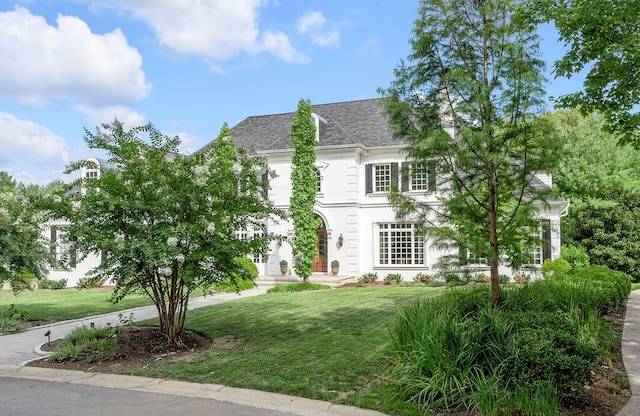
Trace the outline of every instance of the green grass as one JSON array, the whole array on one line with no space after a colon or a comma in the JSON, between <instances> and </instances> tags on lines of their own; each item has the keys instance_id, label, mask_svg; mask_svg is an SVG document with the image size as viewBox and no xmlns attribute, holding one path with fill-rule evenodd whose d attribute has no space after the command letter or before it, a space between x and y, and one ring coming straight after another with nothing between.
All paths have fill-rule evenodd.
<instances>
[{"instance_id":1,"label":"green grass","mask_svg":"<svg viewBox=\"0 0 640 416\"><path fill-rule=\"evenodd\" d=\"M640 283L632 283L631 288L632 291L640 289Z\"/></svg>"},{"instance_id":2,"label":"green grass","mask_svg":"<svg viewBox=\"0 0 640 416\"><path fill-rule=\"evenodd\" d=\"M362 288L269 294L235 301L191 311L187 323L187 329L201 333L212 339L224 337L228 346L230 339L235 345L231 348L214 346L204 352L179 360L160 363L135 370L131 374L178 379L204 383L217 383L353 404L366 407L374 406L380 378L386 372L389 361L387 348L389 326L397 310L416 299L442 293L442 288L397 288Z\"/></svg>"},{"instance_id":3,"label":"green grass","mask_svg":"<svg viewBox=\"0 0 640 416\"><path fill-rule=\"evenodd\" d=\"M0 314L6 313L12 303L19 312L29 311L24 318L33 321L43 320L62 321L113 312L153 304L145 295L131 295L114 305L108 301L113 290L107 289L66 289L62 290L45 290L23 291L17 297L10 291L0 293Z\"/></svg>"},{"instance_id":4,"label":"green grass","mask_svg":"<svg viewBox=\"0 0 640 416\"><path fill-rule=\"evenodd\" d=\"M304 282L302 283L295 283L275 286L269 289L268 288L268 293L298 292L308 291L321 290L332 289L326 285L313 283L309 282Z\"/></svg>"}]
</instances>

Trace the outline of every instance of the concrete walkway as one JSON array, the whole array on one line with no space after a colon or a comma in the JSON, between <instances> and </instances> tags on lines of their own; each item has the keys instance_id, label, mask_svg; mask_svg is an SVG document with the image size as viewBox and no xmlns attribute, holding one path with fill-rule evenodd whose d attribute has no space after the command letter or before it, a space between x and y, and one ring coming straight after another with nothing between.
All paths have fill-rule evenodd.
<instances>
[{"instance_id":1,"label":"concrete walkway","mask_svg":"<svg viewBox=\"0 0 640 416\"><path fill-rule=\"evenodd\" d=\"M90 386L126 389L151 393L159 393L196 398L203 398L302 415L335 416L373 416L382 414L374 411L347 406L337 405L328 402L265 392L208 384L189 383L185 382L141 377L24 367L25 362L41 357L36 353L37 347L47 340L43 335L47 330L51 331L52 340L64 337L75 327L92 322L99 326L118 323L118 313L105 315L39 327L17 334L0 336L0 377L22 378L80 384ZM626 406L619 412L617 416L640 416L640 290L636 290L629 296L622 340L622 354L631 389L632 395ZM226 302L241 297L256 296L266 292L266 287L260 287L237 294L222 294L190 300L190 309ZM136 321L157 317L155 307L143 307L120 312L127 316L133 311Z\"/></svg>"},{"instance_id":2,"label":"concrete walkway","mask_svg":"<svg viewBox=\"0 0 640 416\"><path fill-rule=\"evenodd\" d=\"M618 414L618 416L640 416L640 290L636 290L630 293L628 300L622 340L622 352L625 368L629 379L632 396L626 405Z\"/></svg>"},{"instance_id":3,"label":"concrete walkway","mask_svg":"<svg viewBox=\"0 0 640 416\"><path fill-rule=\"evenodd\" d=\"M375 411L334 404L329 402L254 390L237 388L211 384L205 384L141 377L28 367L23 366L30 360L41 358L39 346L48 340L44 335L47 331L51 331L51 340L63 338L76 327L93 323L97 326L103 326L108 323L115 325L119 323L118 314L122 313L127 318L131 312L136 322L157 317L157 312L154 306L148 306L92 317L37 327L20 333L0 336L0 377L18 379L40 380L104 388L124 389L154 394L158 393L197 399L209 399L221 402L300 415L329 416L379 416L384 414ZM234 293L219 294L190 300L189 309L218 304L240 298L265 294L268 287L261 286L238 294Z\"/></svg>"}]
</instances>

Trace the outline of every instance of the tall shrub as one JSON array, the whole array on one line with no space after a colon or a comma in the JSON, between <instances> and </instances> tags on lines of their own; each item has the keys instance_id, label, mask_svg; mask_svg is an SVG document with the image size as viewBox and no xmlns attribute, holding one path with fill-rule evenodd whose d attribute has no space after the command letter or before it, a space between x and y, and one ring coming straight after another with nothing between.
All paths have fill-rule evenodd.
<instances>
[{"instance_id":1,"label":"tall shrub","mask_svg":"<svg viewBox=\"0 0 640 416\"><path fill-rule=\"evenodd\" d=\"M292 196L290 202L290 210L294 225L293 247L294 251L294 267L296 274L306 280L311 274L312 259L315 254L317 238L316 233L317 221L314 217L314 208L316 192L316 178L314 167L316 158L315 145L315 125L312 119L310 101L301 99L298 104L298 108L292 124L291 136L294 147L292 179Z\"/></svg>"}]
</instances>

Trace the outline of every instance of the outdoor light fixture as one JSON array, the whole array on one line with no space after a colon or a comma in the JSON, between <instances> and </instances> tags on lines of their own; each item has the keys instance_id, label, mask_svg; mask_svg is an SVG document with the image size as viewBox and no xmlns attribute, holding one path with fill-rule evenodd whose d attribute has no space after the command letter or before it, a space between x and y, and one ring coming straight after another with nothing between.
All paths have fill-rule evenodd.
<instances>
[{"instance_id":1,"label":"outdoor light fixture","mask_svg":"<svg viewBox=\"0 0 640 416\"><path fill-rule=\"evenodd\" d=\"M339 248L342 247L344 240L343 236L341 235L343 234L340 234L337 241L337 244Z\"/></svg>"},{"instance_id":2,"label":"outdoor light fixture","mask_svg":"<svg viewBox=\"0 0 640 416\"><path fill-rule=\"evenodd\" d=\"M50 348L50 339L51 331L49 330L47 330L44 335L47 337L48 337L48 345Z\"/></svg>"}]
</instances>

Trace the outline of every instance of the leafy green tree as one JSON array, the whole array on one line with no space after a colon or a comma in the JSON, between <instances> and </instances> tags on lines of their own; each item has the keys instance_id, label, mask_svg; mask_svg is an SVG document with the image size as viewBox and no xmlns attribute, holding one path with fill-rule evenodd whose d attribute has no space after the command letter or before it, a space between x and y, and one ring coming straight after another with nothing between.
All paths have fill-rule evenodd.
<instances>
[{"instance_id":1,"label":"leafy green tree","mask_svg":"<svg viewBox=\"0 0 640 416\"><path fill-rule=\"evenodd\" d=\"M548 116L558 125L565 144L562 159L553 172L555 186L562 195L571 200L569 215L562 219L563 244L585 249L591 264L601 265L632 275L636 280L640 279L640 213L640 171L636 168L640 163L640 152L629 145L618 146L619 136L603 131L605 117L595 114L583 118L577 110L557 112Z\"/></svg>"},{"instance_id":2,"label":"leafy green tree","mask_svg":"<svg viewBox=\"0 0 640 416\"><path fill-rule=\"evenodd\" d=\"M640 14L640 2L625 0L530 0L531 16L541 16L543 21L553 20L559 34L559 41L568 46L568 50L563 57L554 63L555 76L570 77L586 69L588 71L582 89L558 98L558 105L562 107L580 108L585 116L596 111L604 115L608 131L621 134L620 138L623 143L631 142L640 147L640 114L637 107L640 102Z\"/></svg>"},{"instance_id":3,"label":"leafy green tree","mask_svg":"<svg viewBox=\"0 0 640 416\"><path fill-rule=\"evenodd\" d=\"M389 89L382 90L395 137L406 142L406 153L410 160L434 166L439 176L438 193L441 204L426 203L396 192L390 195L399 217L416 220L440 245L458 247L461 253L470 250L477 259L486 258L491 270L492 299L496 307L500 301L498 264L507 255L515 268L525 261L534 239L536 203L548 197L549 191L533 186L533 173L550 169L557 162L559 145L552 124L536 116L543 111L543 63L538 57L538 41L534 26L527 23L520 13L521 1L487 0L422 0L415 25L411 56L395 70L395 80Z\"/></svg>"},{"instance_id":4,"label":"leafy green tree","mask_svg":"<svg viewBox=\"0 0 640 416\"><path fill-rule=\"evenodd\" d=\"M90 148L104 149L114 169L102 170L99 179L81 179L81 192L72 193L58 208L58 212L70 220L69 234L84 258L89 253L103 253L103 262L94 271L95 277L110 278L116 283L114 301L134 291L142 291L152 299L158 311L161 330L171 342L180 343L190 294L197 288L206 288L225 279L250 278L236 257L265 250L268 237L257 233L246 239L237 238L237 230L259 228L271 217L279 217L282 213L264 199L259 174L267 169L264 159L250 156L236 148L226 123L211 147L204 152L188 157L177 154L179 139L163 135L151 124L126 130L117 122L105 125L94 134L85 129L85 139ZM150 145L143 140L147 135L150 139Z\"/></svg>"},{"instance_id":5,"label":"leafy green tree","mask_svg":"<svg viewBox=\"0 0 640 416\"><path fill-rule=\"evenodd\" d=\"M316 177L314 169L316 158L315 143L315 126L311 114L311 105L309 101L301 99L298 104L297 112L292 123L292 129L291 136L295 151L292 160L293 167L292 174L292 196L290 200L290 211L294 226L295 233L293 238L294 258L294 268L298 276L302 277L305 282L311 274L312 259L316 251L316 235L317 221L314 217L314 208L316 193Z\"/></svg>"},{"instance_id":6,"label":"leafy green tree","mask_svg":"<svg viewBox=\"0 0 640 416\"><path fill-rule=\"evenodd\" d=\"M42 217L30 198L25 195L23 186L19 185L5 172L0 172L0 286L8 282L16 294L23 289L29 289L31 281L44 279L48 271L49 253L42 234Z\"/></svg>"}]
</instances>

